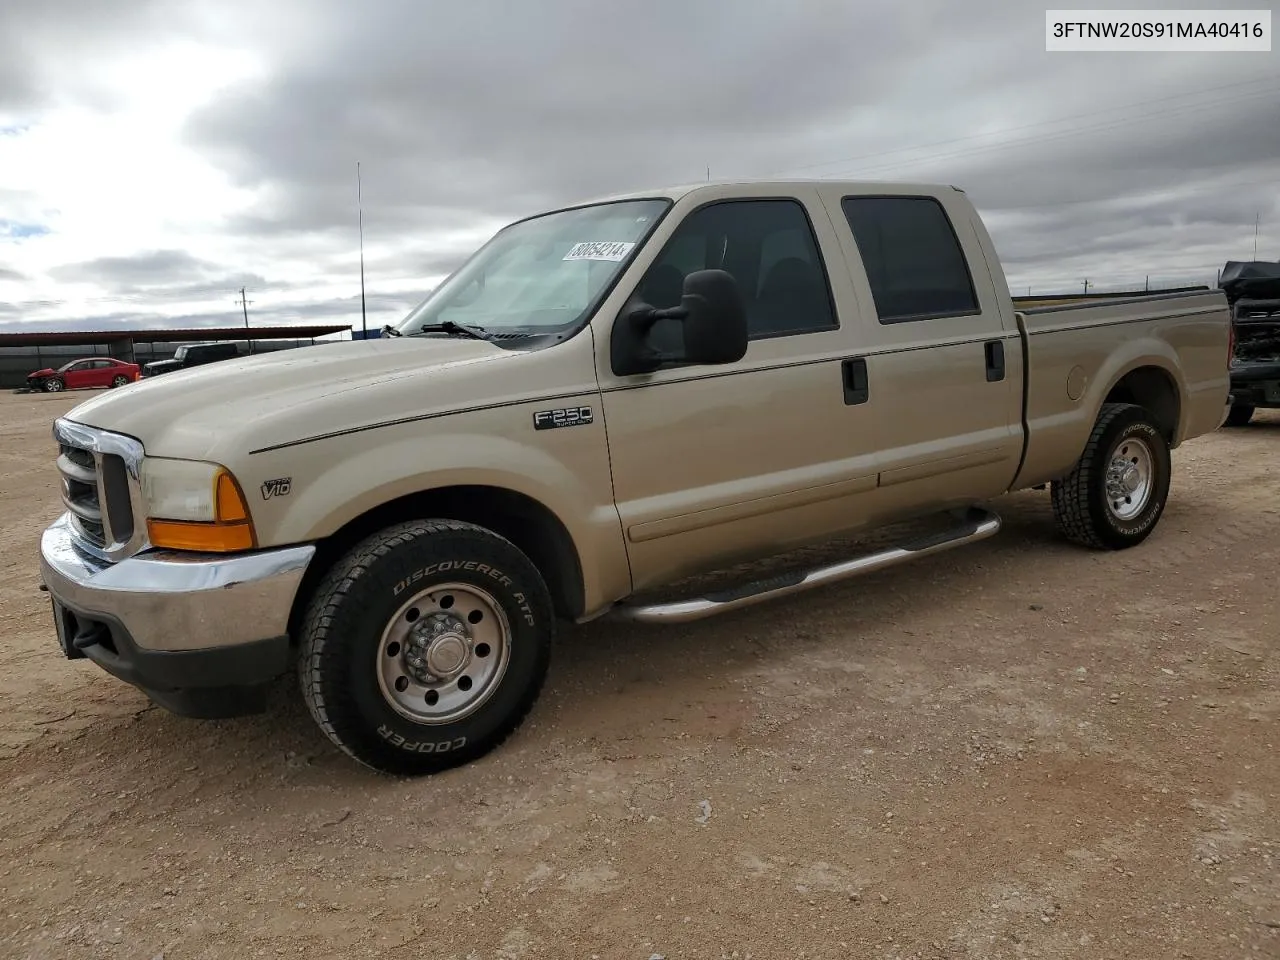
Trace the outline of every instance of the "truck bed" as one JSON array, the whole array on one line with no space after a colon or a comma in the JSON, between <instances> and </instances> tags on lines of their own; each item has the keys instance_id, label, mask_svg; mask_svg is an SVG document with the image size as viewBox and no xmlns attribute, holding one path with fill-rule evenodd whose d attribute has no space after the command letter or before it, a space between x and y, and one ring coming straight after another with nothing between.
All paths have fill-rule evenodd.
<instances>
[{"instance_id":1,"label":"truck bed","mask_svg":"<svg viewBox=\"0 0 1280 960\"><path fill-rule=\"evenodd\" d=\"M1104 299L1086 298L1018 309L1016 314L1024 355L1024 457L1013 489L1037 485L1061 476L1071 468L1087 442L1099 404L1107 399L1137 401L1155 406L1166 423L1170 445L1177 446L1184 438L1217 429L1228 399L1228 308L1223 291L1207 289ZM1127 372L1148 368L1126 379ZM1187 399L1181 406L1176 399L1179 393Z\"/></svg>"}]
</instances>

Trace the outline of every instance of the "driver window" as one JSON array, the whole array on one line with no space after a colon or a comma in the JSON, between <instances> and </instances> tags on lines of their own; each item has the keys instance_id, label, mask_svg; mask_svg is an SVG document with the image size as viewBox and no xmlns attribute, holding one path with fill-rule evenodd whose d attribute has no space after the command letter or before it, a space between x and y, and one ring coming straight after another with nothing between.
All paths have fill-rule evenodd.
<instances>
[{"instance_id":1,"label":"driver window","mask_svg":"<svg viewBox=\"0 0 1280 960\"><path fill-rule=\"evenodd\" d=\"M750 339L756 339L828 330L838 326L822 258L804 207L797 201L786 199L723 201L695 210L681 223L637 287L637 298L661 310L680 304L684 276L701 269L723 269L734 275L745 299ZM679 321L659 321L649 339L659 351L674 352L683 348Z\"/></svg>"}]
</instances>

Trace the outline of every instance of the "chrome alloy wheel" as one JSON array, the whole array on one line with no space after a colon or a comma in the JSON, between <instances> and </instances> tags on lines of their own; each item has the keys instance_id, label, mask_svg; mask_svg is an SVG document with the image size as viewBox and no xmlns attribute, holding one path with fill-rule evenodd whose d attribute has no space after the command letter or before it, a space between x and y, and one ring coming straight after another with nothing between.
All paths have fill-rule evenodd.
<instances>
[{"instance_id":1,"label":"chrome alloy wheel","mask_svg":"<svg viewBox=\"0 0 1280 960\"><path fill-rule=\"evenodd\" d=\"M1146 441L1133 437L1121 441L1114 450L1107 468L1105 485L1108 508L1115 517L1122 521L1131 520L1144 510L1154 489L1155 469L1155 458Z\"/></svg>"},{"instance_id":2,"label":"chrome alloy wheel","mask_svg":"<svg viewBox=\"0 0 1280 960\"><path fill-rule=\"evenodd\" d=\"M394 615L383 632L376 654L378 683L385 701L404 718L423 724L446 724L468 717L483 705L499 686L510 659L510 625L500 605L490 594L473 585L455 583L433 586L411 597Z\"/></svg>"}]
</instances>

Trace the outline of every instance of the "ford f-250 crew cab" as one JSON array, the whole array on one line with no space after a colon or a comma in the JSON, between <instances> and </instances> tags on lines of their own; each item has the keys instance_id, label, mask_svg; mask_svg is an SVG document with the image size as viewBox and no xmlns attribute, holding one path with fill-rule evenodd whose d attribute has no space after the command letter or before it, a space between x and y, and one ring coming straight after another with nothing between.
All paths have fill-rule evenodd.
<instances>
[{"instance_id":1,"label":"ford f-250 crew cab","mask_svg":"<svg viewBox=\"0 0 1280 960\"><path fill-rule=\"evenodd\" d=\"M527 218L501 230L395 328L400 335L237 359L85 402L54 424L66 511L42 536L42 572L65 656L86 657L178 714L211 717L262 709L268 682L296 666L309 712L331 740L355 759L385 772L418 775L480 757L504 739L530 710L545 678L555 622L613 615L651 623L688 621L981 539L997 532L999 518L979 505L1008 491L1048 485L1058 526L1068 539L1110 550L1139 544L1160 520L1170 483L1170 449L1223 423L1228 402L1229 316L1221 290L1016 311L988 232L964 193L952 187L819 181L709 184L608 199ZM637 599L685 578L865 529L933 515L951 518L943 531L840 562L691 599Z\"/></svg>"}]
</instances>

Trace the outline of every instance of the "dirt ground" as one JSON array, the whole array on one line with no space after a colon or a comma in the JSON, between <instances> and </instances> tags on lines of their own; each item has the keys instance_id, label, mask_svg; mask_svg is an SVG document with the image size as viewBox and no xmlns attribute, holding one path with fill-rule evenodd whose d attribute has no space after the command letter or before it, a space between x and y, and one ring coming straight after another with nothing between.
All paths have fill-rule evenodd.
<instances>
[{"instance_id":1,"label":"dirt ground","mask_svg":"<svg viewBox=\"0 0 1280 960\"><path fill-rule=\"evenodd\" d=\"M1262 413L1251 428L1220 431L1176 451L1172 499L1159 529L1143 547L1106 555L1065 545L1054 536L1046 493L1027 492L996 503L1007 524L998 537L964 550L694 626L665 628L596 624L563 632L545 695L521 731L488 759L432 779L398 782L352 765L314 729L293 683L283 681L270 714L229 722L192 721L171 716L88 662L61 659L35 561L39 531L59 512L49 423L82 397L2 396L0 405L0 956L7 958L458 958L763 958L1280 957L1280 416Z\"/></svg>"}]
</instances>

